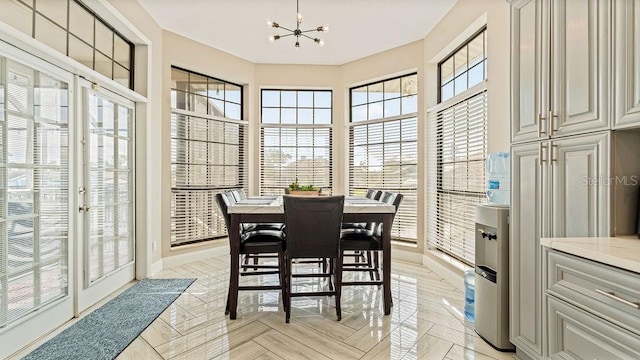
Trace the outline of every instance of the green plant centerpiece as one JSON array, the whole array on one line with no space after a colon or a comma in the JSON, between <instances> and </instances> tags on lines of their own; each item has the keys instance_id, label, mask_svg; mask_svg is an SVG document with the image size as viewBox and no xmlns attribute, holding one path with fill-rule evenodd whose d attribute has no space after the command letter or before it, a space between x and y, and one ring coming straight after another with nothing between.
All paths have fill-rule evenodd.
<instances>
[{"instance_id":1,"label":"green plant centerpiece","mask_svg":"<svg viewBox=\"0 0 640 360\"><path fill-rule=\"evenodd\" d=\"M314 196L320 195L319 194L319 189L310 184L308 185L300 185L297 177L294 183L289 184L289 190L291 195Z\"/></svg>"}]
</instances>

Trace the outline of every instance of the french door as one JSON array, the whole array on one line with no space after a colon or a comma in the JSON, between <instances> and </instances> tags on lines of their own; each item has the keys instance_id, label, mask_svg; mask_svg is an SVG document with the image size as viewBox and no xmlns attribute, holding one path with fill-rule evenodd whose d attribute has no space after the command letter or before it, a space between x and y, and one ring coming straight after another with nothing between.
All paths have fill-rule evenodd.
<instances>
[{"instance_id":1,"label":"french door","mask_svg":"<svg viewBox=\"0 0 640 360\"><path fill-rule=\"evenodd\" d=\"M133 130L134 108L133 102L0 41L0 344L0 358L4 358L59 326L129 282L135 277L134 198Z\"/></svg>"},{"instance_id":2,"label":"french door","mask_svg":"<svg viewBox=\"0 0 640 360\"><path fill-rule=\"evenodd\" d=\"M134 102L92 84L83 79L79 79L79 105L78 140L78 171L79 178L77 192L79 201L77 212L80 216L78 223L78 232L83 238L78 247L78 267L83 270L78 282L79 287L77 312L79 313L135 278L134 250L135 246L133 219L134 203L132 142L133 136Z\"/></svg>"},{"instance_id":3,"label":"french door","mask_svg":"<svg viewBox=\"0 0 640 360\"><path fill-rule=\"evenodd\" d=\"M17 49L0 42L0 344L0 358L4 358L24 345L58 326L73 317L74 312L72 275L76 272L73 261L75 214L73 210L73 193L72 158L74 130L72 110L75 105L73 97L73 75L23 53Z\"/></svg>"}]
</instances>

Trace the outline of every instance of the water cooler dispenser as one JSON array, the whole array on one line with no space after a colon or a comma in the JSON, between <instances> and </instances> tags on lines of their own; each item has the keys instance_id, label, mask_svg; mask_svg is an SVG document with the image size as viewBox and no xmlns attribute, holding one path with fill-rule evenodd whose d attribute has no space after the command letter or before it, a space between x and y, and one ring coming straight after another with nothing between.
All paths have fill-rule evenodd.
<instances>
[{"instance_id":1,"label":"water cooler dispenser","mask_svg":"<svg viewBox=\"0 0 640 360\"><path fill-rule=\"evenodd\" d=\"M477 205L475 215L476 228L475 245L475 329L478 334L497 349L507 351L516 349L509 341L509 291L508 287L509 279L508 275L509 259L509 230L508 225L509 207L504 205Z\"/></svg>"}]
</instances>

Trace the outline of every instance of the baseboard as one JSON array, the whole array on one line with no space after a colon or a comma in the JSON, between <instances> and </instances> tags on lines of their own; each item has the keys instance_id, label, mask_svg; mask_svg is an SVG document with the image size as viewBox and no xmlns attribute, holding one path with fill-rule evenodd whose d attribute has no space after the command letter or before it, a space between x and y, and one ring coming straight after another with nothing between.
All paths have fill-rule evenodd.
<instances>
[{"instance_id":1,"label":"baseboard","mask_svg":"<svg viewBox=\"0 0 640 360\"><path fill-rule=\"evenodd\" d=\"M163 260L162 258L157 261L153 263L152 263L149 276L152 276L158 273L163 270L163 265L164 267Z\"/></svg>"},{"instance_id":2,"label":"baseboard","mask_svg":"<svg viewBox=\"0 0 640 360\"><path fill-rule=\"evenodd\" d=\"M163 258L162 263L163 269L169 269L178 266L197 261L203 260L222 255L228 255L230 250L228 245L224 245L226 246L221 246L194 251L192 252L175 255Z\"/></svg>"},{"instance_id":3,"label":"baseboard","mask_svg":"<svg viewBox=\"0 0 640 360\"><path fill-rule=\"evenodd\" d=\"M464 288L464 270L469 267L461 263L455 265L452 261L448 261L432 253L432 251L428 251L427 253L422 255L422 264L438 274L457 288L463 290Z\"/></svg>"},{"instance_id":4,"label":"baseboard","mask_svg":"<svg viewBox=\"0 0 640 360\"><path fill-rule=\"evenodd\" d=\"M393 260L398 260L415 264L422 264L423 262L422 258L424 254L420 253L393 248L391 253Z\"/></svg>"}]
</instances>

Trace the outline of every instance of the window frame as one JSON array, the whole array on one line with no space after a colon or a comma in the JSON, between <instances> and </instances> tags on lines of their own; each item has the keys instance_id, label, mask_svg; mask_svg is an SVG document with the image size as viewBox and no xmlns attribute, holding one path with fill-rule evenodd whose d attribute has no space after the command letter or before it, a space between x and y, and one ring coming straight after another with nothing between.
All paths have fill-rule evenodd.
<instances>
[{"instance_id":1,"label":"window frame","mask_svg":"<svg viewBox=\"0 0 640 360\"><path fill-rule=\"evenodd\" d=\"M474 87L476 84L469 86L468 75L470 69L468 52L467 50L466 70L461 74L455 77L455 55L459 53L463 49L468 47L470 43L480 36L483 36L483 60L480 62L484 62L484 75L483 81L487 81L487 64L488 60L487 47L487 26L485 25L474 33L460 45L438 62L437 67L438 68L437 73L438 82L437 91L437 103L439 104L457 96ZM453 68L452 79L443 85L453 83L453 95L445 100L442 99L442 90L443 86L442 81L442 65L452 58L454 59ZM463 92L456 94L455 89L455 82L456 78L463 75L467 76L467 87Z\"/></svg>"},{"instance_id":2,"label":"window frame","mask_svg":"<svg viewBox=\"0 0 640 360\"><path fill-rule=\"evenodd\" d=\"M247 147L248 131L248 122L244 120L244 86L228 81L172 65L171 70L176 69L187 74L187 83L185 87L189 88L191 75L206 79L207 83L207 89L210 80L239 89L240 119L229 118L208 114L191 111L190 107L191 95L197 95L196 90L190 91L183 91L172 85L170 89L171 95L179 91L185 94L183 108L171 106L171 135L170 133L172 151L176 151L175 160L173 153L171 157L171 167L180 165L185 166L194 165L207 167L205 180L208 182L212 181L212 167L234 167L237 177L234 184L224 182L216 184L174 184L174 177L179 175L172 168L171 173L172 178L171 189L172 194L171 205L172 212L171 221L171 236L170 247L175 248L185 245L206 242L226 237L227 235L223 217L215 202L215 194L229 190L240 188L247 189L248 185L248 152ZM205 218L215 223L209 224L211 231L218 233L211 236L188 240L177 241L173 240L178 226L174 227L175 215L178 211L176 196L199 198L203 197L209 200L203 200L203 207L210 206L211 218ZM181 163L178 159L190 157L190 150L196 150L187 147L189 142L206 143L207 149L206 164L187 162ZM207 127L206 140L191 138L187 129L194 120L204 122ZM235 145L239 147L238 165L227 165L226 147ZM211 163L212 155L209 149L211 145L221 145L225 149L220 162ZM237 143L227 142L225 134L229 125L230 127L238 126ZM212 126L221 127L223 134L222 142L210 138ZM176 124L176 135L180 130L180 126L184 127L185 137L174 136L174 121L185 121L182 125ZM189 176L188 170L181 170L185 177ZM229 101L234 104L239 103ZM182 141L182 145L177 143ZM203 212L208 212L206 208Z\"/></svg>"},{"instance_id":3,"label":"window frame","mask_svg":"<svg viewBox=\"0 0 640 360\"><path fill-rule=\"evenodd\" d=\"M415 206L408 210L415 215L415 230L415 238L395 236L393 240L413 245L418 243L417 233L418 213L417 205L418 175L418 134L419 120L418 116L419 110L418 102L419 90L417 79L418 72L412 72L362 84L349 88L349 118L347 139L349 155L347 160L348 174L347 178L348 184L348 191L350 196L364 196L364 189L356 188L354 184L353 172L354 168L354 129L361 126L366 126L368 132L371 125L381 124L384 132L384 123L401 122L398 126L402 128L404 121L409 122L415 118L415 139L403 140L402 131L400 132L399 139L394 141L385 141L384 134L381 142L373 145L379 145L383 147L387 144L397 143L400 149L400 156L402 156L403 145L409 143L415 143L415 162L401 162L398 166L401 170L407 166L414 166L416 170L415 178L416 182L415 187L407 188L399 186L379 188L383 190L401 192L405 191L405 196L398 212L400 214L405 212L411 198L408 193L415 194ZM394 97L385 99L385 83L400 79L399 97L400 101L399 114L385 117L385 101L397 99ZM416 88L414 94L402 95L403 83L403 78L415 77ZM382 98L370 102L368 86L382 84ZM367 100L363 103L354 104L354 89L367 87ZM368 104L382 103L382 117L370 118ZM367 105L367 119L354 121L354 107ZM415 111L404 113L402 99L415 97ZM399 224L396 220L392 233L402 233ZM372 144L367 134L367 142L365 146L369 148Z\"/></svg>"},{"instance_id":4,"label":"window frame","mask_svg":"<svg viewBox=\"0 0 640 360\"><path fill-rule=\"evenodd\" d=\"M317 130L328 129L328 142L326 146L315 145L315 133L314 136L314 144L302 147L316 149L326 149L329 156L327 166L322 166L316 167L315 162L309 167L302 168L313 173L311 183L322 191L330 193L333 191L333 164L334 114L333 106L334 96L332 89L309 89L287 88L269 88L260 88L260 116L259 129L260 133L259 186L259 191L262 195L266 194L283 193L286 186L298 179L298 167L295 168L296 178L284 180L281 176L279 178L280 184L273 187L264 187L265 165L265 129L284 129L295 130L297 139L299 130L311 130L314 134ZM264 109L280 109L279 123L264 123ZM279 106L265 106L264 96L266 92L279 92ZM295 106L283 106L282 97L283 92L296 92L296 102ZM296 114L296 119L295 123L282 123L282 109L293 109ZM315 110L329 110L329 123L315 123ZM323 106L316 106L315 93L324 93L330 96L329 107ZM311 110L312 114L312 123L299 123L299 109L304 109ZM298 102L299 97L298 93L311 93L313 100L311 106L300 106ZM323 169L326 168L328 172L327 178L322 181L322 185L318 186L317 182L314 183L316 169ZM308 179L299 180L299 185L308 185ZM279 146L268 146L268 148L274 148L283 149L281 141ZM294 146L285 146L289 148L299 149L301 146L297 144ZM279 139L282 140L282 133L280 130ZM276 191L280 189L283 191Z\"/></svg>"}]
</instances>

